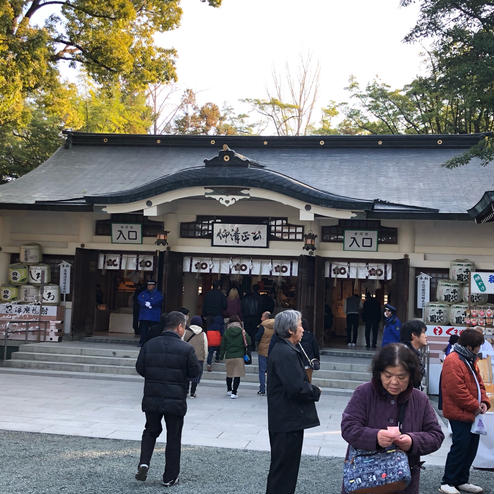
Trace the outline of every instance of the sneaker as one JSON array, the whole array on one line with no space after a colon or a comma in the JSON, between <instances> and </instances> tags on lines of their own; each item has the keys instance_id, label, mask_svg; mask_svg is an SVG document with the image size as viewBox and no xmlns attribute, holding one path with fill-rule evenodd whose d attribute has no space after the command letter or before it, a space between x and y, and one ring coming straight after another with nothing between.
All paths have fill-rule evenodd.
<instances>
[{"instance_id":1,"label":"sneaker","mask_svg":"<svg viewBox=\"0 0 494 494\"><path fill-rule=\"evenodd\" d=\"M227 394L226 392L227 396L231 396L232 392L231 390L227 390Z\"/></svg>"},{"instance_id":2,"label":"sneaker","mask_svg":"<svg viewBox=\"0 0 494 494\"><path fill-rule=\"evenodd\" d=\"M212 365L208 364L207 367L207 371L210 372L212 371Z\"/></svg>"},{"instance_id":3,"label":"sneaker","mask_svg":"<svg viewBox=\"0 0 494 494\"><path fill-rule=\"evenodd\" d=\"M469 483L463 483L465 484L458 485L457 488L458 489L462 491L475 494L479 494L483 492L483 488L479 486Z\"/></svg>"},{"instance_id":4,"label":"sneaker","mask_svg":"<svg viewBox=\"0 0 494 494\"><path fill-rule=\"evenodd\" d=\"M149 466L145 464L140 464L142 465L139 465L137 473L135 475L135 479L140 481L144 481L147 479L147 475L149 468Z\"/></svg>"},{"instance_id":5,"label":"sneaker","mask_svg":"<svg viewBox=\"0 0 494 494\"><path fill-rule=\"evenodd\" d=\"M178 478L168 481L162 481L162 485L166 487L170 487L179 484L179 478L177 477Z\"/></svg>"},{"instance_id":6,"label":"sneaker","mask_svg":"<svg viewBox=\"0 0 494 494\"><path fill-rule=\"evenodd\" d=\"M233 393L232 392L230 398L233 399L237 399L238 397L238 395Z\"/></svg>"},{"instance_id":7,"label":"sneaker","mask_svg":"<svg viewBox=\"0 0 494 494\"><path fill-rule=\"evenodd\" d=\"M196 398L197 397L196 393L191 393L190 396L192 398Z\"/></svg>"},{"instance_id":8,"label":"sneaker","mask_svg":"<svg viewBox=\"0 0 494 494\"><path fill-rule=\"evenodd\" d=\"M352 345L352 343L350 342L346 344L348 345L346 346L351 347Z\"/></svg>"},{"instance_id":9,"label":"sneaker","mask_svg":"<svg viewBox=\"0 0 494 494\"><path fill-rule=\"evenodd\" d=\"M258 391L257 394L263 396L265 395L265 391Z\"/></svg>"},{"instance_id":10,"label":"sneaker","mask_svg":"<svg viewBox=\"0 0 494 494\"><path fill-rule=\"evenodd\" d=\"M460 493L456 488L456 487L446 484L442 484L440 488L439 487L439 492L440 492L444 494L460 494Z\"/></svg>"}]
</instances>

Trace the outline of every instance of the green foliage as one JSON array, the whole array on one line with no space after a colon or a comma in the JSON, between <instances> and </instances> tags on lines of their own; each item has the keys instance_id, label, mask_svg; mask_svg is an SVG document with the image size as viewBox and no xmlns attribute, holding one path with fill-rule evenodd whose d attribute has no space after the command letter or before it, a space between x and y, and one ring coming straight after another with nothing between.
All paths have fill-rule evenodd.
<instances>
[{"instance_id":1,"label":"green foliage","mask_svg":"<svg viewBox=\"0 0 494 494\"><path fill-rule=\"evenodd\" d=\"M147 132L151 119L151 112L146 105L143 91L150 83L167 83L175 79L175 50L157 47L153 39L157 33L174 29L179 25L182 12L179 0L58 0L42 2L38 0L0 0L0 144L0 169L5 180L17 177L38 165L59 145L61 128L84 129L92 131L119 132ZM87 97L81 97L73 87L64 87L59 81L59 70L62 63L81 69L95 85ZM222 0L209 0L208 5L219 8Z\"/></svg>"},{"instance_id":2,"label":"green foliage","mask_svg":"<svg viewBox=\"0 0 494 494\"><path fill-rule=\"evenodd\" d=\"M417 89L415 99L419 102L419 95L424 96L430 110L431 121L436 121L436 129L444 128L443 132L465 133L480 132L492 132L494 127L493 108L492 103L494 95L494 58L492 48L494 33L494 6L492 2L483 0L420 0L420 12L418 21L404 40L410 42L430 37L434 40L432 55L433 67L431 77L421 81L413 81L409 88L412 93ZM471 158L478 157L483 164L494 158L492 136L486 139L458 158L448 161L445 166L452 168L469 162ZM401 4L406 6L418 0L402 0ZM434 99L436 104L430 105Z\"/></svg>"}]
</instances>

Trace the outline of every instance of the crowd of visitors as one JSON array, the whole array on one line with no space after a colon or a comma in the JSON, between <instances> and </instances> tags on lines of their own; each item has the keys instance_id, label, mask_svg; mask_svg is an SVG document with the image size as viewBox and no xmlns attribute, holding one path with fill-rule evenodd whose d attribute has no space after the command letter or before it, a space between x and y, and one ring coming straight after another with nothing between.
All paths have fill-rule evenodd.
<instances>
[{"instance_id":1,"label":"crowd of visitors","mask_svg":"<svg viewBox=\"0 0 494 494\"><path fill-rule=\"evenodd\" d=\"M238 289L232 288L226 297L217 283L205 297L203 314L188 318L189 311L185 307L156 319L155 308L158 304L155 284L150 283L139 297L142 314L141 350L135 367L145 379L142 409L146 416L136 480L146 481L156 440L162 431L162 419L166 425L165 469L163 475L163 485L169 487L179 483L181 438L187 396L195 399L204 367L212 372L213 361L225 360L227 395L233 400L239 398L238 390L253 349L258 350L259 396L267 395L268 427L271 454L266 494L289 494L295 492L305 429L320 425L316 407L322 390L312 384L313 371L320 368L320 350L307 322L299 311L288 309L273 315L272 310L265 310L259 315L259 308L275 307L253 290L240 299ZM414 494L420 493L421 457L439 449L444 438L435 413L426 394L421 391L425 368L422 360L423 350L427 345L426 326L421 320L411 320L402 325L393 306L385 304L383 312L384 326L382 345L373 356L371 380L355 390L342 415L341 432L348 445L343 476L342 494L353 492L358 483L360 492L399 492ZM471 328L450 341L445 351L444 367L440 382L440 407L451 425L452 441L439 491L445 494L482 493L482 488L469 482L470 469L477 452L479 433L475 428L477 419L489 409L489 402L476 362L484 340L482 332ZM363 318L366 325L366 348L377 348L377 329L381 315L379 304L370 297L363 306ZM350 347L358 336L358 319L361 308L359 297L346 304ZM355 467L363 456L372 470L367 475ZM382 476L374 475L377 470L387 472Z\"/></svg>"}]
</instances>

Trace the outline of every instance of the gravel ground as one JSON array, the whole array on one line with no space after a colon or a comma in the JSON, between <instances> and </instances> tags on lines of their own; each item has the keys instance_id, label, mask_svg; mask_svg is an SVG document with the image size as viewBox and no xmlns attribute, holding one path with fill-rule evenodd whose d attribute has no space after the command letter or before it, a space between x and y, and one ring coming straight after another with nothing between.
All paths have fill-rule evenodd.
<instances>
[{"instance_id":1,"label":"gravel ground","mask_svg":"<svg viewBox=\"0 0 494 494\"><path fill-rule=\"evenodd\" d=\"M169 490L160 485L164 458L164 446L162 442L158 442L147 482L139 482L134 479L140 448L139 442L122 440L102 439L22 432L0 431L0 493L5 494L72 494L97 493L112 494L140 493L151 494ZM208 447L182 446L181 483L177 486L170 488L170 492L202 494L251 494L264 492L267 472L269 467L269 453ZM339 493L341 484L342 458L303 456L298 481L297 494ZM442 474L442 467L428 467L422 474L420 493L436 493ZM493 494L494 476L492 472L473 470L470 481L484 486L484 494Z\"/></svg>"}]
</instances>

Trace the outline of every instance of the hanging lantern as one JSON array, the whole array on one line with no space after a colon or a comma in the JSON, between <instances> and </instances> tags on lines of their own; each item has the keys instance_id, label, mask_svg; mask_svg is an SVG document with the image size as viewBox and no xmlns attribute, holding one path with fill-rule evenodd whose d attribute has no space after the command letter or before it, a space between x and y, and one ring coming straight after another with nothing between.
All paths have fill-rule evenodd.
<instances>
[{"instance_id":1,"label":"hanging lantern","mask_svg":"<svg viewBox=\"0 0 494 494\"><path fill-rule=\"evenodd\" d=\"M314 255L314 251L316 250L315 239L316 241L317 236L316 234L312 232L308 232L308 233L303 235L304 239L304 244L303 249L308 251L309 255Z\"/></svg>"},{"instance_id":2,"label":"hanging lantern","mask_svg":"<svg viewBox=\"0 0 494 494\"><path fill-rule=\"evenodd\" d=\"M158 246L163 245L161 246L166 246L168 245L167 236L170 232L165 230L163 230L157 234L155 244Z\"/></svg>"}]
</instances>

